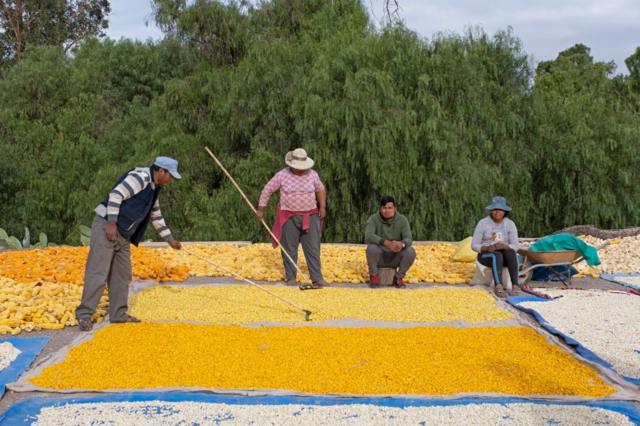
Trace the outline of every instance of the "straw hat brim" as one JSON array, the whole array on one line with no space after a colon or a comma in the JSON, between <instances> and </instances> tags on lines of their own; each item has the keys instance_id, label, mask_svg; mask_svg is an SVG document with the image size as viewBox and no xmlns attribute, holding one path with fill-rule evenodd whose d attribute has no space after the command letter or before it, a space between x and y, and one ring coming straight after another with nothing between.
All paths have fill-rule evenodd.
<instances>
[{"instance_id":1,"label":"straw hat brim","mask_svg":"<svg viewBox=\"0 0 640 426\"><path fill-rule=\"evenodd\" d=\"M310 169L314 166L314 162L311 158L307 157L306 160L299 160L293 159L289 160L285 160L286 165L294 169L301 170L306 170Z\"/></svg>"}]
</instances>

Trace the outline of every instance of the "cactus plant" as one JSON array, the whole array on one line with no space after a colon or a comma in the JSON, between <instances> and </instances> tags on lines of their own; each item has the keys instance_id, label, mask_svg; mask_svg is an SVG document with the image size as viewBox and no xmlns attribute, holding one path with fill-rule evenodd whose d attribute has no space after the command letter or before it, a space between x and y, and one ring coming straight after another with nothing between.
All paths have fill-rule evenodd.
<instances>
[{"instance_id":1,"label":"cactus plant","mask_svg":"<svg viewBox=\"0 0 640 426\"><path fill-rule=\"evenodd\" d=\"M21 248L27 249L31 247L30 237L30 233L28 227L25 226L25 230L24 237L22 241L22 246Z\"/></svg>"},{"instance_id":2,"label":"cactus plant","mask_svg":"<svg viewBox=\"0 0 640 426\"><path fill-rule=\"evenodd\" d=\"M7 232L4 229L0 228L0 249L4 249L17 250L33 248L45 248L49 246L54 246L55 244L49 242L46 233L42 232L39 235L39 240L36 244L32 245L30 239L30 234L29 229L25 226L25 234L22 242L17 238L13 236L9 236Z\"/></svg>"},{"instance_id":3,"label":"cactus plant","mask_svg":"<svg viewBox=\"0 0 640 426\"><path fill-rule=\"evenodd\" d=\"M47 235L43 232L42 231L39 235L39 241L35 244L32 246L35 248L44 248L48 246L48 240Z\"/></svg>"},{"instance_id":4,"label":"cactus plant","mask_svg":"<svg viewBox=\"0 0 640 426\"><path fill-rule=\"evenodd\" d=\"M90 245L91 233L91 228L88 227L84 225L80 225L79 227L80 235L80 239L83 246L88 246Z\"/></svg>"}]
</instances>

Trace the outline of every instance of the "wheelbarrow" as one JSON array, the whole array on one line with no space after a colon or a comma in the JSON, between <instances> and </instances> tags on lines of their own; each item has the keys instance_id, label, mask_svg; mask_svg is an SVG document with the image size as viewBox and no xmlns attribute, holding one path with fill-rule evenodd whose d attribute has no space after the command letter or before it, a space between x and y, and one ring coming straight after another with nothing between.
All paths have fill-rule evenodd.
<instances>
[{"instance_id":1,"label":"wheelbarrow","mask_svg":"<svg viewBox=\"0 0 640 426\"><path fill-rule=\"evenodd\" d=\"M556 277L567 287L571 284L571 266L578 263L584 259L580 252L573 250L535 251L524 249L519 249L518 254L523 257L519 265L519 281L522 287L528 286L528 282L531 278L535 269L538 268L546 267L552 275Z\"/></svg>"},{"instance_id":2,"label":"wheelbarrow","mask_svg":"<svg viewBox=\"0 0 640 426\"><path fill-rule=\"evenodd\" d=\"M519 281L523 287L528 287L528 281L531 279L534 269L544 267L548 268L550 273L556 277L562 282L564 286L569 287L572 279L571 270L572 266L584 260L584 258L579 251L573 250L537 251L533 251L525 249L519 249L518 254L523 258L519 265ZM597 251L609 245L609 242L605 242L596 248Z\"/></svg>"}]
</instances>

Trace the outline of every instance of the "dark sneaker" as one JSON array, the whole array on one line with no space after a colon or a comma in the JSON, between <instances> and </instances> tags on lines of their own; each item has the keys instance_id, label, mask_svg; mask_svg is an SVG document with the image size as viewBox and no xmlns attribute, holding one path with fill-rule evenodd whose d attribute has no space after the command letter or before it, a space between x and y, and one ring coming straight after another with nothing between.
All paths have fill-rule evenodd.
<instances>
[{"instance_id":1,"label":"dark sneaker","mask_svg":"<svg viewBox=\"0 0 640 426\"><path fill-rule=\"evenodd\" d=\"M319 281L312 283L312 288L316 289L320 289L328 285L328 283L324 280L319 280Z\"/></svg>"},{"instance_id":2,"label":"dark sneaker","mask_svg":"<svg viewBox=\"0 0 640 426\"><path fill-rule=\"evenodd\" d=\"M89 319L82 319L78 320L78 326L80 331L82 331L86 332L91 331L93 327L93 322Z\"/></svg>"},{"instance_id":3,"label":"dark sneaker","mask_svg":"<svg viewBox=\"0 0 640 426\"><path fill-rule=\"evenodd\" d=\"M375 275L370 275L370 280L369 284L370 288L378 288L379 286L379 275L377 274Z\"/></svg>"},{"instance_id":4,"label":"dark sneaker","mask_svg":"<svg viewBox=\"0 0 640 426\"><path fill-rule=\"evenodd\" d=\"M406 288L406 284L404 282L403 278L401 277L394 276L393 285L394 287L399 288Z\"/></svg>"},{"instance_id":5,"label":"dark sneaker","mask_svg":"<svg viewBox=\"0 0 640 426\"><path fill-rule=\"evenodd\" d=\"M297 279L289 279L288 281L287 279L286 285L289 286L297 286L298 284L296 280Z\"/></svg>"},{"instance_id":6,"label":"dark sneaker","mask_svg":"<svg viewBox=\"0 0 640 426\"><path fill-rule=\"evenodd\" d=\"M117 320L113 321L115 320L109 321L112 323L137 323L142 322L137 318L128 314L125 314L121 319Z\"/></svg>"}]
</instances>

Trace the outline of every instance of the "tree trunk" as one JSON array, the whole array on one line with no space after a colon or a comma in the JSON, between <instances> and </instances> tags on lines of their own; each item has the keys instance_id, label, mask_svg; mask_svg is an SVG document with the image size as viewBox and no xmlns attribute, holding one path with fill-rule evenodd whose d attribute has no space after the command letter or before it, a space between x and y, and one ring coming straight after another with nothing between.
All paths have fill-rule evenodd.
<instances>
[{"instance_id":1,"label":"tree trunk","mask_svg":"<svg viewBox=\"0 0 640 426\"><path fill-rule=\"evenodd\" d=\"M23 9L23 4L22 0L16 0L15 17L15 26L14 30L15 38L15 43L16 63L20 64L21 60L22 50L24 46L24 32L22 27Z\"/></svg>"},{"instance_id":2,"label":"tree trunk","mask_svg":"<svg viewBox=\"0 0 640 426\"><path fill-rule=\"evenodd\" d=\"M640 227L635 227L622 229L608 230L602 230L590 225L576 225L578 226L573 226L554 232L554 234L561 233L568 233L576 235L588 235L602 239L608 239L621 238L638 235L640 234Z\"/></svg>"}]
</instances>

